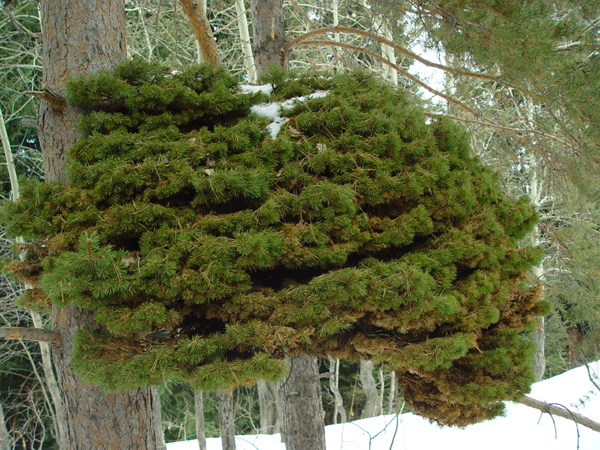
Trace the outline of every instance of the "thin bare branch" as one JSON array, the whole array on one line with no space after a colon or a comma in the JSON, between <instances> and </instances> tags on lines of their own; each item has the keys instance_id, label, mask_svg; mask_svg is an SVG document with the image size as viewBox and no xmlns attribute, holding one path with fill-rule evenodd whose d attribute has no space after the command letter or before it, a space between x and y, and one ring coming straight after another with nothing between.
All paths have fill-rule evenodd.
<instances>
[{"instance_id":1,"label":"thin bare branch","mask_svg":"<svg viewBox=\"0 0 600 450\"><path fill-rule=\"evenodd\" d=\"M561 417L571 420L579 424L595 431L600 432L600 423L594 421L578 413L571 411L560 405L544 402L525 396L524 395L519 402L524 405L538 410L542 412Z\"/></svg>"},{"instance_id":2,"label":"thin bare branch","mask_svg":"<svg viewBox=\"0 0 600 450\"><path fill-rule=\"evenodd\" d=\"M401 67L390 62L380 55L367 49L340 42L328 41L314 41L306 40L298 43L296 46L305 45L324 45L334 47L338 47L352 50L366 54L378 60L387 66L391 67L416 84L422 87L433 94L442 98L466 111L470 114L485 121L487 120L474 110L457 100L431 87Z\"/></svg>"},{"instance_id":3,"label":"thin bare branch","mask_svg":"<svg viewBox=\"0 0 600 450\"><path fill-rule=\"evenodd\" d=\"M425 113L425 117L436 118L442 117L468 124L478 125L492 128L511 133L528 134L532 134L546 138L573 149L574 145L556 136L531 128L527 129L523 128L508 127L486 119L485 121L480 121L453 116L445 114L437 114Z\"/></svg>"},{"instance_id":4,"label":"thin bare branch","mask_svg":"<svg viewBox=\"0 0 600 450\"><path fill-rule=\"evenodd\" d=\"M355 28L337 26L335 27L327 27L309 31L289 42L286 48L287 52L299 45L301 45L310 38L329 33L341 33L354 34L375 40L381 44L388 45L403 54L427 66L445 71L456 75L482 79L496 82L500 82L499 78L481 73L473 72L457 69L430 61L423 58L400 45L387 39L381 37L369 32Z\"/></svg>"},{"instance_id":5,"label":"thin bare branch","mask_svg":"<svg viewBox=\"0 0 600 450\"><path fill-rule=\"evenodd\" d=\"M61 336L58 332L50 330L37 328L17 327L0 327L0 339L13 340L27 340L51 343L57 345L61 343Z\"/></svg>"}]
</instances>

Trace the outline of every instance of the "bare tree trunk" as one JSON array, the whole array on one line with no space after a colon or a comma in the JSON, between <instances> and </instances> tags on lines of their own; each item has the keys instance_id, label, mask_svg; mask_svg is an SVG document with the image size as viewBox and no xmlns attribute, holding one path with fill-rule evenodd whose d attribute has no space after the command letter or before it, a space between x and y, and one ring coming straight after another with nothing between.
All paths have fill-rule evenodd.
<instances>
[{"instance_id":1,"label":"bare tree trunk","mask_svg":"<svg viewBox=\"0 0 600 450\"><path fill-rule=\"evenodd\" d=\"M536 381L542 381L546 369L545 352L545 323L543 317L537 317L538 327L532 334L532 338L536 346L536 352L534 356L533 367L534 376ZM539 172L540 170L536 155L532 154L529 157L529 181L528 192L530 200L537 210L540 210L542 203L542 185ZM543 262L532 269L532 273L537 281L542 282L545 276L545 271ZM531 240L532 246L537 246L541 244L541 233L539 225L536 224L532 232ZM533 105L526 103L528 118L526 119L533 121Z\"/></svg>"},{"instance_id":2,"label":"bare tree trunk","mask_svg":"<svg viewBox=\"0 0 600 450\"><path fill-rule=\"evenodd\" d=\"M195 410L195 424L197 440L198 440L199 450L206 450L207 448L205 430L204 412L203 397L203 392L200 390L194 390Z\"/></svg>"},{"instance_id":3,"label":"bare tree trunk","mask_svg":"<svg viewBox=\"0 0 600 450\"><path fill-rule=\"evenodd\" d=\"M373 376L373 365L372 361L360 359L360 381L366 397L366 401L362 416L362 418L366 418L376 416L378 413L379 396L375 380Z\"/></svg>"},{"instance_id":4,"label":"bare tree trunk","mask_svg":"<svg viewBox=\"0 0 600 450\"><path fill-rule=\"evenodd\" d=\"M236 447L235 442L234 403L233 392L226 392L222 390L217 390L218 410L220 433L223 450L235 450Z\"/></svg>"},{"instance_id":5,"label":"bare tree trunk","mask_svg":"<svg viewBox=\"0 0 600 450\"><path fill-rule=\"evenodd\" d=\"M269 388L264 380L257 380L257 387L260 415L260 434L273 434L276 418L276 400L274 394Z\"/></svg>"},{"instance_id":6,"label":"bare tree trunk","mask_svg":"<svg viewBox=\"0 0 600 450\"><path fill-rule=\"evenodd\" d=\"M282 400L284 412L283 416L285 421L282 425L287 450L325 450L325 436L320 385L317 359L304 354L291 358L287 358L290 365L290 371L287 378L282 379L281 386Z\"/></svg>"},{"instance_id":7,"label":"bare tree trunk","mask_svg":"<svg viewBox=\"0 0 600 450\"><path fill-rule=\"evenodd\" d=\"M283 400L280 383L269 383L267 384L275 400L276 410L276 420L275 425L273 431L275 433L280 433L282 443L285 442L284 436L283 425L285 419L283 415Z\"/></svg>"},{"instance_id":8,"label":"bare tree trunk","mask_svg":"<svg viewBox=\"0 0 600 450\"><path fill-rule=\"evenodd\" d=\"M372 12L373 14L372 20L375 34L379 35L388 40L393 41L393 35L389 27L384 22L383 18L377 13ZM384 64L382 67L382 77L394 85L398 85L398 75L396 70L389 66ZM394 48L382 43L381 46L381 54L386 60L396 66L397 60L395 53ZM363 5L367 8L371 9L368 0L363 0Z\"/></svg>"},{"instance_id":9,"label":"bare tree trunk","mask_svg":"<svg viewBox=\"0 0 600 450\"><path fill-rule=\"evenodd\" d=\"M378 414L383 414L384 408L385 384L385 375L382 369L379 369L378 376L379 374L379 382L380 388L378 406Z\"/></svg>"},{"instance_id":10,"label":"bare tree trunk","mask_svg":"<svg viewBox=\"0 0 600 450\"><path fill-rule=\"evenodd\" d=\"M202 51L203 60L209 63L214 67L218 67L220 65L217 48L211 28L207 18L205 9L202 1L198 0L179 0L189 20L197 40Z\"/></svg>"},{"instance_id":11,"label":"bare tree trunk","mask_svg":"<svg viewBox=\"0 0 600 450\"><path fill-rule=\"evenodd\" d=\"M339 368L340 360L336 358L329 357L329 374L330 388L334 396L334 404L333 423L336 424L338 423L338 414L340 417L340 423L344 423L347 422L347 417L345 409L343 403L343 399L340 393L339 388Z\"/></svg>"},{"instance_id":12,"label":"bare tree trunk","mask_svg":"<svg viewBox=\"0 0 600 450\"><path fill-rule=\"evenodd\" d=\"M255 55L255 62L258 74L266 73L269 66L274 65L281 67L286 68L285 53L284 49L286 44L283 14L283 0L251 0L251 8L253 32L253 47Z\"/></svg>"},{"instance_id":13,"label":"bare tree trunk","mask_svg":"<svg viewBox=\"0 0 600 450\"><path fill-rule=\"evenodd\" d=\"M391 375L390 390L388 400L389 398L387 412L388 414L392 414L394 412L394 408L396 399L397 385L397 380L396 373L392 370Z\"/></svg>"},{"instance_id":14,"label":"bare tree trunk","mask_svg":"<svg viewBox=\"0 0 600 450\"><path fill-rule=\"evenodd\" d=\"M249 83L253 84L257 83L257 75L253 53L249 36L249 30L246 13L246 8L243 0L235 0L236 11L238 16L238 24L240 36L242 43L242 50L244 57L246 71Z\"/></svg>"},{"instance_id":15,"label":"bare tree trunk","mask_svg":"<svg viewBox=\"0 0 600 450\"><path fill-rule=\"evenodd\" d=\"M66 181L64 166L67 150L80 137L76 127L77 109L64 101L64 83L70 76L93 73L103 69L111 69L126 56L124 0L106 0L102 2L87 0L40 0L43 50L43 81L46 91L42 93L38 116L38 129L47 181ZM53 360L64 407L64 416L57 419L65 424L65 449L165 449L160 417L160 406L157 393L152 389L139 389L128 392L106 394L97 386L82 382L71 370L69 361L73 352L73 339L76 332L84 326L96 327L90 314L74 306L52 309L52 328L62 335L62 345L53 350Z\"/></svg>"},{"instance_id":16,"label":"bare tree trunk","mask_svg":"<svg viewBox=\"0 0 600 450\"><path fill-rule=\"evenodd\" d=\"M0 403L0 450L9 450L12 448L11 439L6 425L5 418L3 410L1 400Z\"/></svg>"}]
</instances>

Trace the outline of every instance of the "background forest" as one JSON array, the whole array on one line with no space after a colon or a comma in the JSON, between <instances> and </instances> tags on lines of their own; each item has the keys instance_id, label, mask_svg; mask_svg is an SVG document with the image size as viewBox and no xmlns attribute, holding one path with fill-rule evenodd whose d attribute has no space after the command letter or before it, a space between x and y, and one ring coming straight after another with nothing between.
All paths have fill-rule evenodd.
<instances>
[{"instance_id":1,"label":"background forest","mask_svg":"<svg viewBox=\"0 0 600 450\"><path fill-rule=\"evenodd\" d=\"M600 4L595 1L470 1L342 0L308 1L283 1L289 70L318 70L334 74L366 69L407 94L410 99L424 108L428 117L447 116L467 130L472 150L485 164L499 172L503 189L513 197L527 196L537 209L540 219L527 243L542 246L545 259L531 272L544 286L544 295L553 307L530 338L538 344L535 372L540 380L600 358L600 173L600 77L597 72L600 61ZM0 7L0 129L3 144L2 167L14 167L19 177L44 179L36 127L37 104L45 89L41 84L40 15L37 1L3 0ZM0 436L9 436L9 445L0 449L56 448L56 421L48 345L15 340L0 341ZM195 391L184 383L168 381L159 388L166 442L193 438L203 430L206 436L218 436L227 404L235 422L235 433L275 432L279 425L280 402L277 383L258 382L254 387L237 389L233 394ZM368 361L352 362L329 358L318 363L326 424L402 411L404 405L393 372L381 370ZM197 42L182 0L132 0L126 2L128 56L167 64L174 69L203 61L201 45ZM252 48L252 22L248 0L214 0L205 6L221 64L242 84L258 84ZM13 302L23 288L1 275L0 327L41 326L48 319L39 313L19 308ZM2 170L0 193L4 199L15 198L14 181L7 170ZM9 257L12 243L0 230L0 252ZM197 421L203 406L204 424Z\"/></svg>"}]
</instances>

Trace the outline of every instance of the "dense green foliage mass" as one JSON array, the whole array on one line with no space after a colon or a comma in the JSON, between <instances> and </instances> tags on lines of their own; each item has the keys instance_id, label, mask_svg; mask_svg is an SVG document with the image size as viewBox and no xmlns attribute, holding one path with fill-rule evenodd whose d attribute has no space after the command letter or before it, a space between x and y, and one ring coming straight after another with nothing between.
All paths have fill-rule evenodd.
<instances>
[{"instance_id":1,"label":"dense green foliage mass","mask_svg":"<svg viewBox=\"0 0 600 450\"><path fill-rule=\"evenodd\" d=\"M114 74L105 73L69 82L70 100L82 108L81 130L84 136L70 151L67 171L70 185L24 182L21 202L5 204L1 213L8 232L34 241L25 246L27 260L9 264L10 271L36 285L21 302L33 306L74 304L94 312L99 327L82 331L77 338L73 365L85 379L115 390L155 384L173 377L205 390L251 383L257 378L276 379L285 373L284 355L302 352L346 358L366 357L395 371L404 394L414 411L443 423L463 425L490 417L502 411L502 400L514 398L529 388L531 347L521 335L541 311L539 288L525 288L525 273L541 257L538 249L516 247L537 218L527 201L507 199L497 186L496 175L471 156L464 133L446 121L428 124L420 110L409 104L402 94L361 73L332 77L271 75L275 101L322 90L329 92L324 97L299 100L285 114L290 118L274 140L266 130L267 119L250 114L251 105L264 100L262 94L241 94L237 83L223 72L200 66L172 73L166 68L137 61L124 63Z\"/></svg>"}]
</instances>

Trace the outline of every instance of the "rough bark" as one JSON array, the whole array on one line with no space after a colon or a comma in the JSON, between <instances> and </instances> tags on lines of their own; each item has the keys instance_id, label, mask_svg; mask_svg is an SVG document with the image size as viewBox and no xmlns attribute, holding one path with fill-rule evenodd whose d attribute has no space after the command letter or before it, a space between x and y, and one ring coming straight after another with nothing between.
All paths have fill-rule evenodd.
<instances>
[{"instance_id":1,"label":"rough bark","mask_svg":"<svg viewBox=\"0 0 600 450\"><path fill-rule=\"evenodd\" d=\"M282 425L287 450L325 450L325 436L320 385L317 359L303 354L289 359L290 369L288 377L282 380L281 387L284 421Z\"/></svg>"},{"instance_id":2,"label":"rough bark","mask_svg":"<svg viewBox=\"0 0 600 450\"><path fill-rule=\"evenodd\" d=\"M284 20L283 15L283 0L251 0L251 8L253 32L253 45L255 61L258 74L262 74L267 72L269 66L274 65L286 68L285 51L286 46Z\"/></svg>"},{"instance_id":3,"label":"rough bark","mask_svg":"<svg viewBox=\"0 0 600 450\"><path fill-rule=\"evenodd\" d=\"M77 108L64 101L64 83L69 77L97 72L102 69L111 69L126 56L124 0L107 0L100 2L93 0L40 0L42 27L43 82L47 96L41 96L38 117L38 129L47 181L67 181L64 170L66 151L80 137L76 127ZM106 394L97 386L82 382L71 370L69 361L73 351L73 338L77 330L84 326L96 327L90 314L73 306L52 309L52 329L62 335L62 345L54 349L53 362L64 405L64 417L58 417L65 425L65 449L165 449L165 445L161 430L160 407L156 391L152 389L140 389L128 392Z\"/></svg>"},{"instance_id":4,"label":"rough bark","mask_svg":"<svg viewBox=\"0 0 600 450\"><path fill-rule=\"evenodd\" d=\"M206 15L206 12L203 6L203 2L198 0L179 0L194 32L197 41L201 49L203 60L209 63L214 67L218 67L220 65L217 48L211 28Z\"/></svg>"},{"instance_id":5,"label":"rough bark","mask_svg":"<svg viewBox=\"0 0 600 450\"><path fill-rule=\"evenodd\" d=\"M218 410L219 424L222 447L223 450L235 450L236 447L235 442L234 402L233 393L221 390L217 390Z\"/></svg>"},{"instance_id":6,"label":"rough bark","mask_svg":"<svg viewBox=\"0 0 600 450\"><path fill-rule=\"evenodd\" d=\"M195 409L195 422L196 434L199 447L199 450L206 450L207 448L205 429L204 413L203 394L201 390L194 391Z\"/></svg>"},{"instance_id":7,"label":"rough bark","mask_svg":"<svg viewBox=\"0 0 600 450\"><path fill-rule=\"evenodd\" d=\"M373 365L372 361L365 360L361 359L360 364L360 381L366 397L366 401L362 416L364 418L372 417L378 414L379 398L378 392L375 380L373 376Z\"/></svg>"}]
</instances>

